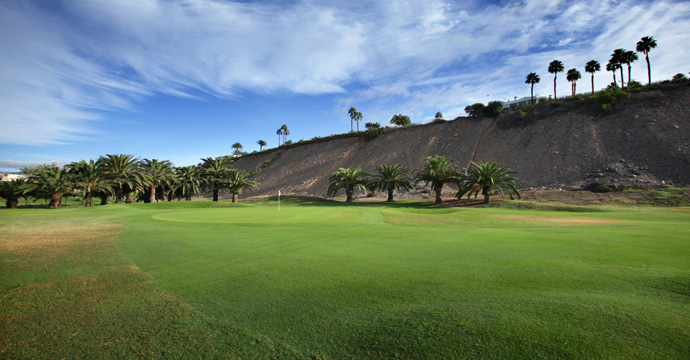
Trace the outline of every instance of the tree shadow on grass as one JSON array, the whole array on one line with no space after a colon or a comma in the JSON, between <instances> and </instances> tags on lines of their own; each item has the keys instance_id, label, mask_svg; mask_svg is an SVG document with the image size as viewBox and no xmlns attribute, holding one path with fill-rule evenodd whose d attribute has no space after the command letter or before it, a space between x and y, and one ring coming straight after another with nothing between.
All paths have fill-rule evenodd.
<instances>
[{"instance_id":1,"label":"tree shadow on grass","mask_svg":"<svg viewBox=\"0 0 690 360\"><path fill-rule=\"evenodd\" d=\"M440 209L459 206L469 206L480 204L477 202L471 202L467 205L465 201L450 200L438 205L434 204L433 201L423 200L403 200L391 202L382 201L380 202L354 202L350 203L328 199L315 197L290 195L280 197L281 204L303 206L336 207L342 207L346 206L351 207L386 208L403 208L426 209ZM278 203L278 196L271 196L252 202L255 204L261 204Z\"/></svg>"}]
</instances>

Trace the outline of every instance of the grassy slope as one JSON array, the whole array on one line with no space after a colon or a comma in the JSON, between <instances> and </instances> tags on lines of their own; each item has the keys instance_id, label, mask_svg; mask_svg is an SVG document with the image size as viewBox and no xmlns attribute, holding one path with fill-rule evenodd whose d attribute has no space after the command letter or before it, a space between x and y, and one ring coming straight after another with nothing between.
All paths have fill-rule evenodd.
<instances>
[{"instance_id":1,"label":"grassy slope","mask_svg":"<svg viewBox=\"0 0 690 360\"><path fill-rule=\"evenodd\" d=\"M437 358L468 357L491 358L687 358L690 354L690 211L686 209L657 209L580 213L503 209L440 209L417 203L348 205L326 202L315 204L284 203L280 213L272 202L233 207L198 202L107 207L95 210L25 211L34 219L0 213L2 231L18 222L71 221L74 214L98 221L127 224L115 243L126 259L110 248L104 255L119 272L101 282L111 291L102 296L121 310L92 304L95 331L104 335L116 328L123 333L121 343L135 347L136 352L124 346L107 349L107 354L185 355L311 358ZM46 276L45 270L32 270L38 279L12 269L12 256L25 256L3 252L3 288L18 293L47 282L43 277L73 278L74 268ZM17 318L16 301L26 301L22 293L2 297L3 324L31 326L37 320ZM30 354L25 347L12 342L4 347L11 354ZM102 265L84 266L84 274L107 272ZM93 340L84 342L84 351L103 351ZM63 321L54 318L46 323L52 332ZM15 341L27 341L28 335L16 329ZM57 294L48 291L48 303L54 304ZM133 271L127 260L137 265L144 273ZM39 354L64 354L43 348ZM103 324L104 316L120 325ZM64 258L53 260L64 266ZM54 305L58 313L65 307Z\"/></svg>"}]
</instances>

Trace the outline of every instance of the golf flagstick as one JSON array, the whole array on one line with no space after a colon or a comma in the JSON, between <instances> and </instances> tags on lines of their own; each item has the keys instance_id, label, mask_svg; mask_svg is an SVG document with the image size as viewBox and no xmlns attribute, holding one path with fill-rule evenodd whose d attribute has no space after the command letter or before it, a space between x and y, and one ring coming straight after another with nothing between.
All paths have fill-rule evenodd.
<instances>
[{"instance_id":1,"label":"golf flagstick","mask_svg":"<svg viewBox=\"0 0 690 360\"><path fill-rule=\"evenodd\" d=\"M280 197L281 193L279 189L278 196L278 203L279 207L278 205L278 209L280 212Z\"/></svg>"}]
</instances>

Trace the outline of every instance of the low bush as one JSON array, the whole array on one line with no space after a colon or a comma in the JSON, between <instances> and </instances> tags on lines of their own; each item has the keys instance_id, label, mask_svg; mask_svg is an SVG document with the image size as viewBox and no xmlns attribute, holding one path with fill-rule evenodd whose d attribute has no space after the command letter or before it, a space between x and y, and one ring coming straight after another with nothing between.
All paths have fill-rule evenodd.
<instances>
[{"instance_id":1,"label":"low bush","mask_svg":"<svg viewBox=\"0 0 690 360\"><path fill-rule=\"evenodd\" d=\"M620 101L630 99L630 94L626 91L619 88L608 88L582 99L584 101L597 111L605 113L609 113L613 110L613 106Z\"/></svg>"}]
</instances>

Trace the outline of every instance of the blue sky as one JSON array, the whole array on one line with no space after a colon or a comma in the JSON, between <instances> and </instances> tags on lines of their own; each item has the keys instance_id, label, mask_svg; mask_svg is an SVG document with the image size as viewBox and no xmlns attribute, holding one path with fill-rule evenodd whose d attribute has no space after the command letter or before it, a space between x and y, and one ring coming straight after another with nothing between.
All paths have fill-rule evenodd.
<instances>
[{"instance_id":1,"label":"blue sky","mask_svg":"<svg viewBox=\"0 0 690 360\"><path fill-rule=\"evenodd\" d=\"M640 37L653 35L659 46L650 53L653 80L667 79L679 72L690 72L690 1L558 1L536 0L512 1L343 1L97 0L42 1L0 0L0 170L11 171L26 165L94 159L103 154L127 153L146 158L168 159L178 166L196 164L204 157L230 154L232 144L240 141L246 151L258 150L257 140L264 139L270 148L277 145L276 129L287 123L292 141L350 131L349 107L357 107L366 122L387 123L394 114L411 114L415 123L427 122L440 110L448 120L464 114L466 104L529 96L529 86L523 83L527 74L534 71L542 77L534 92L542 97L552 94L553 77L546 70L552 59L562 60L566 69L577 68L584 76L578 83L578 93L590 90L589 75L584 72L584 63L595 58L604 66L615 48L633 49ZM633 79L646 82L646 66L643 55L632 67ZM611 74L603 71L595 75L595 88L603 88L612 80ZM570 85L560 73L558 95L570 94Z\"/></svg>"}]
</instances>

